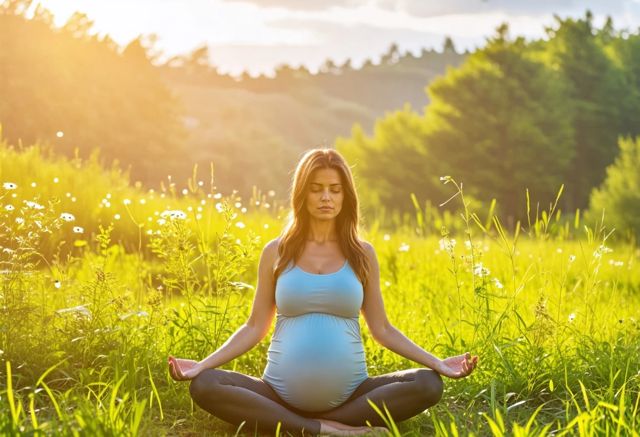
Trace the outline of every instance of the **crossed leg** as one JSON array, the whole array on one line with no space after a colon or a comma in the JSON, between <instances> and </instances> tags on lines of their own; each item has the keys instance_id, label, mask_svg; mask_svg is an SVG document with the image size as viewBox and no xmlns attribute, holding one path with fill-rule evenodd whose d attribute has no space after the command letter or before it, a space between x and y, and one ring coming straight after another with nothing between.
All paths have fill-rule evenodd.
<instances>
[{"instance_id":1,"label":"crossed leg","mask_svg":"<svg viewBox=\"0 0 640 437\"><path fill-rule=\"evenodd\" d=\"M299 410L289 405L277 395L269 385L261 379L236 372L219 369L207 369L191 381L190 392L195 402L202 408L220 419L238 426L245 420L248 429L257 428L264 431L273 432L281 421L281 431L299 435L309 434L316 435L320 432L320 419L327 419L353 426L364 426L368 422L375 426L384 425L384 421L367 402L368 398L383 411L383 402L396 423L414 416L437 403L442 396L443 384L440 375L429 369L420 368L404 370L367 378L342 405L324 412L314 413Z\"/></svg>"}]
</instances>

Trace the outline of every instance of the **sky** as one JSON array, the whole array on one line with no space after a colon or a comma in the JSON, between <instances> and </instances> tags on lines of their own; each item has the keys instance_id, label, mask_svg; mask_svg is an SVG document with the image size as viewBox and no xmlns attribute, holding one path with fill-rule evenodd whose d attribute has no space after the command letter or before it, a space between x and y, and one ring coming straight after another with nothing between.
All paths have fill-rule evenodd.
<instances>
[{"instance_id":1,"label":"sky","mask_svg":"<svg viewBox=\"0 0 640 437\"><path fill-rule=\"evenodd\" d=\"M401 51L417 53L423 48L441 49L445 36L451 37L459 51L480 47L500 23L509 22L511 34L534 38L545 37L545 27L554 26L553 14L563 17L583 17L587 8L594 14L596 26L611 16L617 29L625 28L636 32L640 23L640 0L536 0L451 0L443 1L421 0L111 0L39 0L41 4L54 13L56 25L63 25L74 11L85 12L94 23L93 32L102 35L107 34L122 46L141 35L155 34L158 38L154 48L161 52L161 60L180 54L186 54L205 44L209 46L212 62L220 72L236 74L246 71L253 75L270 74L279 64L304 65L314 72L329 58L339 64L350 58L354 66L359 66L368 58L376 62L392 43L397 43Z\"/></svg>"}]
</instances>

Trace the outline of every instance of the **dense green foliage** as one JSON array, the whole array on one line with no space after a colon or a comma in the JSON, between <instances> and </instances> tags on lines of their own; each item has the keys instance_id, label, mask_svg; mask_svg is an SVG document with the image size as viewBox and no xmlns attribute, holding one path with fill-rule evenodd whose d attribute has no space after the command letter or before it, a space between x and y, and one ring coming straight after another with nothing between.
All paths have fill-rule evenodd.
<instances>
[{"instance_id":1,"label":"dense green foliage","mask_svg":"<svg viewBox=\"0 0 640 437\"><path fill-rule=\"evenodd\" d=\"M615 35L610 21L601 29L594 29L591 13L587 13L584 19L557 19L557 27L549 30L550 41L547 47L550 65L562 73L568 84L573 125L575 153L565 179L568 187L568 207L585 207L590 191L602 182L606 166L613 162L617 149L617 139L619 135L636 134L640 132L640 126L637 122L639 105L637 83L629 80L630 76L624 74L623 66L619 66L606 52L607 46L615 45L620 50L626 51L626 42L622 35Z\"/></svg>"},{"instance_id":2,"label":"dense green foliage","mask_svg":"<svg viewBox=\"0 0 640 437\"><path fill-rule=\"evenodd\" d=\"M581 19L556 19L556 24L548 29L549 39L526 42L522 38L508 39L506 26L501 26L487 44L469 56L461 67L449 70L447 75L430 83L427 89L432 99L424 114L394 113L377 122L373 136L367 139L360 128L354 129L351 138L338 140L337 147L355 163L354 171L364 186L376 192L371 205L410 209L408 198L396 195L401 192L413 192L422 200L441 202L445 200L437 183L440 176L451 175L468 185L471 193L487 204L495 196L502 211L510 217L522 218L528 188L532 209L543 210L555 197L555 193L563 183L567 191L560 203L566 211L586 208L590 191L602 182L606 166L615 160L618 135L638 134L640 107L639 68L640 50L638 33L615 32L609 20L601 30L594 27L590 13ZM382 160L391 170L383 174L378 172ZM395 161L403 172L394 172ZM423 185L416 184L416 179L423 179ZM389 191L377 193L390 185Z\"/></svg>"},{"instance_id":3,"label":"dense green foliage","mask_svg":"<svg viewBox=\"0 0 640 437\"><path fill-rule=\"evenodd\" d=\"M85 157L94 149L100 149L102 156L110 161L117 160L132 168L132 175L135 179L156 183L166 173L180 168L186 174L192 165L187 162L179 163L175 159L184 155L186 133L180 121L180 105L162 82L139 39L120 49L108 36L100 37L90 34L92 23L85 14L76 13L60 29L54 26L52 15L42 7L36 7L33 18L27 19L24 14L32 1L14 0L0 3L0 117L4 136L16 144L20 138L27 145L39 139L51 143L57 152L72 156L74 149L79 149ZM166 162L159 174L157 161Z\"/></svg>"},{"instance_id":4,"label":"dense green foliage","mask_svg":"<svg viewBox=\"0 0 640 437\"><path fill-rule=\"evenodd\" d=\"M177 187L156 193L140 191L114 170L103 174L94 162L43 157L40 148L12 149L0 147L0 433L7 435L236 435L236 429L213 418L190 402L187 384L172 382L167 371L167 354L199 360L217 348L245 321L250 312L260 247L280 232L284 216L263 204L222 196L194 180L184 196ZM390 321L416 343L442 358L468 350L480 354L480 366L470 378L445 381L445 394L439 405L399 425L393 436L459 435L631 435L638 428L640 328L637 318L640 250L623 241L610 248L608 229L601 224L565 234L563 224L550 212L511 236L494 216L491 228L475 223L473 210L459 206L453 223L427 213L392 231L384 229L373 219L363 235L376 248L381 271L381 289ZM417 366L376 344L362 318L362 335L371 375ZM250 351L222 367L259 376L266 365L267 338ZM457 205L466 205L468 200L454 179L444 180ZM78 203L89 212L70 219L66 214ZM433 236L443 225L452 232L442 238ZM14 170L30 163L32 174ZM65 200L67 192L78 196L76 202ZM51 253L40 251L57 241ZM70 230L76 225L84 228L79 234ZM104 194L105 184L112 184L114 189ZM417 223L429 232L415 232ZM72 242L73 250L60 254Z\"/></svg>"},{"instance_id":5,"label":"dense green foliage","mask_svg":"<svg viewBox=\"0 0 640 437\"><path fill-rule=\"evenodd\" d=\"M632 230L636 236L640 235L640 138L633 139L628 138L619 140L619 153L614 163L608 167L606 171L607 175L603 184L592 192L590 203L591 214L599 214L603 211L608 220L619 225L624 230Z\"/></svg>"}]
</instances>

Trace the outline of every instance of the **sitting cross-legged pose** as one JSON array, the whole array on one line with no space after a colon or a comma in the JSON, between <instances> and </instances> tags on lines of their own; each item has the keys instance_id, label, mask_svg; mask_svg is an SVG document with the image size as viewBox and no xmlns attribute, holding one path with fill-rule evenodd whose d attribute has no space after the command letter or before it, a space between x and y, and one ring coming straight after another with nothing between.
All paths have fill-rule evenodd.
<instances>
[{"instance_id":1,"label":"sitting cross-legged pose","mask_svg":"<svg viewBox=\"0 0 640 437\"><path fill-rule=\"evenodd\" d=\"M384 425L384 420L370 405L369 400L383 411L385 406L396 423L414 416L440 401L443 390L441 375L453 378L465 377L475 369L479 357L466 353L442 360L420 348L392 325L386 315L380 288L379 267L374 247L358 237L359 205L350 168L340 154L332 149L312 149L302 157L294 173L291 192L291 218L279 237L265 245L259 260L257 285L250 317L221 347L201 361L169 357L169 371L175 380L191 380L190 393L196 404L216 417L238 426L244 422L246 428L275 432L279 423L281 431L297 435L361 435ZM427 367L403 370L376 376L368 376L359 323L361 311L373 338L383 346L400 355ZM250 350L269 333L274 314L277 318L262 378L217 368Z\"/></svg>"}]
</instances>

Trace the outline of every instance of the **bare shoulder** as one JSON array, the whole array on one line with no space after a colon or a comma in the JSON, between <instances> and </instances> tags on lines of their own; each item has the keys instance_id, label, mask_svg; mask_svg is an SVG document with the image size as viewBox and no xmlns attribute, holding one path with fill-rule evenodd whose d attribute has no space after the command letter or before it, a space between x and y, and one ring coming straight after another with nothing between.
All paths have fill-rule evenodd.
<instances>
[{"instance_id":1,"label":"bare shoulder","mask_svg":"<svg viewBox=\"0 0 640 437\"><path fill-rule=\"evenodd\" d=\"M275 238L267 243L264 247L262 253L262 258L267 260L273 265L278 256L278 247L280 242L280 238Z\"/></svg>"},{"instance_id":2,"label":"bare shoulder","mask_svg":"<svg viewBox=\"0 0 640 437\"><path fill-rule=\"evenodd\" d=\"M368 257L372 261L376 259L376 254L374 246L369 242L364 240L360 240L360 242L364 250Z\"/></svg>"}]
</instances>

